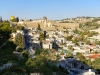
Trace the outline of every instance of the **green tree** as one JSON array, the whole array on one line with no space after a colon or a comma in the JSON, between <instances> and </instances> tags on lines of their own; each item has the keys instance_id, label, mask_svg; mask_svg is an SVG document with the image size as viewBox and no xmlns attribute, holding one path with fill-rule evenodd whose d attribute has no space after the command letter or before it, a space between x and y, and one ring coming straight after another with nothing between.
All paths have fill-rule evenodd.
<instances>
[{"instance_id":1,"label":"green tree","mask_svg":"<svg viewBox=\"0 0 100 75\"><path fill-rule=\"evenodd\" d=\"M20 33L17 33L15 37L15 44L19 46L20 48L24 49L25 47L25 40L24 36Z\"/></svg>"},{"instance_id":2,"label":"green tree","mask_svg":"<svg viewBox=\"0 0 100 75\"><path fill-rule=\"evenodd\" d=\"M73 36L71 35L72 36L68 36L65 38L69 41L71 41Z\"/></svg>"},{"instance_id":3,"label":"green tree","mask_svg":"<svg viewBox=\"0 0 100 75\"><path fill-rule=\"evenodd\" d=\"M81 60L85 59L85 58L81 53L77 53L76 55L78 59L79 58Z\"/></svg>"},{"instance_id":4,"label":"green tree","mask_svg":"<svg viewBox=\"0 0 100 75\"><path fill-rule=\"evenodd\" d=\"M39 39L40 41L44 40L44 34L40 32L38 33L40 34Z\"/></svg>"},{"instance_id":5,"label":"green tree","mask_svg":"<svg viewBox=\"0 0 100 75\"><path fill-rule=\"evenodd\" d=\"M29 56L29 52L27 50L23 50L22 55L23 53L23 57L28 58Z\"/></svg>"},{"instance_id":6,"label":"green tree","mask_svg":"<svg viewBox=\"0 0 100 75\"><path fill-rule=\"evenodd\" d=\"M75 30L72 31L75 33L79 33L78 29L76 27Z\"/></svg>"},{"instance_id":7,"label":"green tree","mask_svg":"<svg viewBox=\"0 0 100 75\"><path fill-rule=\"evenodd\" d=\"M31 18L29 21L33 21Z\"/></svg>"},{"instance_id":8,"label":"green tree","mask_svg":"<svg viewBox=\"0 0 100 75\"><path fill-rule=\"evenodd\" d=\"M40 24L39 23L37 29L40 30L41 30Z\"/></svg>"},{"instance_id":9,"label":"green tree","mask_svg":"<svg viewBox=\"0 0 100 75\"><path fill-rule=\"evenodd\" d=\"M19 23L19 18L18 17L15 18L17 23L18 21Z\"/></svg>"},{"instance_id":10,"label":"green tree","mask_svg":"<svg viewBox=\"0 0 100 75\"><path fill-rule=\"evenodd\" d=\"M65 69L61 70L63 69L60 69L57 67L55 62L50 60L51 59L48 59L47 55L49 55L50 58L50 55L49 54L51 53L47 50L45 50L37 49L40 50L37 54L36 52L35 58L29 58L27 62L25 63L30 72L42 73L44 75L53 75L53 72L55 72L59 74L59 73L60 72L67 73L67 71L65 71ZM62 74L60 74L60 75L64 75ZM41 51L41 52L40 53L40 51Z\"/></svg>"},{"instance_id":11,"label":"green tree","mask_svg":"<svg viewBox=\"0 0 100 75\"><path fill-rule=\"evenodd\" d=\"M96 58L95 61L92 62L92 67L95 69L100 69L100 58Z\"/></svg>"}]
</instances>

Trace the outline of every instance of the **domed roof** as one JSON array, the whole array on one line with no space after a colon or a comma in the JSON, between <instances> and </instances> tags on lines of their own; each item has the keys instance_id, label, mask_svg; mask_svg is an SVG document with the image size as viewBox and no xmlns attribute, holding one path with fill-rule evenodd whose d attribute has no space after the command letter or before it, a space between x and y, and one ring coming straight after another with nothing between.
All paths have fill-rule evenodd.
<instances>
[{"instance_id":1,"label":"domed roof","mask_svg":"<svg viewBox=\"0 0 100 75\"><path fill-rule=\"evenodd\" d=\"M47 20L47 17L45 16L42 18L45 20Z\"/></svg>"},{"instance_id":2,"label":"domed roof","mask_svg":"<svg viewBox=\"0 0 100 75\"><path fill-rule=\"evenodd\" d=\"M2 17L0 15L0 21L2 21Z\"/></svg>"},{"instance_id":3,"label":"domed roof","mask_svg":"<svg viewBox=\"0 0 100 75\"><path fill-rule=\"evenodd\" d=\"M12 16L11 15L10 20L14 20L15 18L16 17Z\"/></svg>"}]
</instances>

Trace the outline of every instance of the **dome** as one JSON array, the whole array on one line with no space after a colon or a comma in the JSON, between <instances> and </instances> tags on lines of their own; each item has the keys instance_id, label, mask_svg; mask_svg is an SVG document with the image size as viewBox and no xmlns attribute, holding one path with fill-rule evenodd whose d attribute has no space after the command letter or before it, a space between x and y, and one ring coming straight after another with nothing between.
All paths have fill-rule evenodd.
<instances>
[{"instance_id":1,"label":"dome","mask_svg":"<svg viewBox=\"0 0 100 75\"><path fill-rule=\"evenodd\" d=\"M45 16L42 18L45 20L47 20L47 17Z\"/></svg>"},{"instance_id":2,"label":"dome","mask_svg":"<svg viewBox=\"0 0 100 75\"><path fill-rule=\"evenodd\" d=\"M0 15L0 21L2 21L2 17Z\"/></svg>"},{"instance_id":3,"label":"dome","mask_svg":"<svg viewBox=\"0 0 100 75\"><path fill-rule=\"evenodd\" d=\"M11 15L10 20L14 20L15 18L16 17L12 16Z\"/></svg>"}]
</instances>

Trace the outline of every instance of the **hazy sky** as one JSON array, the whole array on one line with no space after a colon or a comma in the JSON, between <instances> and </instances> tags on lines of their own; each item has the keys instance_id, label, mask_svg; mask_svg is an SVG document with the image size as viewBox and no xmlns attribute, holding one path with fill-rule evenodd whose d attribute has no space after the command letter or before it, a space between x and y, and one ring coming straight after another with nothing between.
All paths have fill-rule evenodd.
<instances>
[{"instance_id":1,"label":"hazy sky","mask_svg":"<svg viewBox=\"0 0 100 75\"><path fill-rule=\"evenodd\" d=\"M8 21L11 15L12 17L12 15L16 17L19 17L19 19L24 19L26 16L26 19L39 19L43 17L44 16L45 16L49 19L55 20L69 18L80 16L87 16L100 17L100 0L0 0L0 17L1 15L4 20L8 19Z\"/></svg>"}]
</instances>

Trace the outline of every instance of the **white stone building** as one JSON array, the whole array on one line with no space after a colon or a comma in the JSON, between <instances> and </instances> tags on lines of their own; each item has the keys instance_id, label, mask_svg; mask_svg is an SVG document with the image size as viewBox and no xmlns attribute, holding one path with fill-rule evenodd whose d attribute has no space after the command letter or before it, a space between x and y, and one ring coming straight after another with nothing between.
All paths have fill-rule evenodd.
<instances>
[{"instance_id":1,"label":"white stone building","mask_svg":"<svg viewBox=\"0 0 100 75\"><path fill-rule=\"evenodd\" d=\"M45 40L44 40L42 45L43 49L52 49L52 43L49 42L51 41Z\"/></svg>"}]
</instances>

